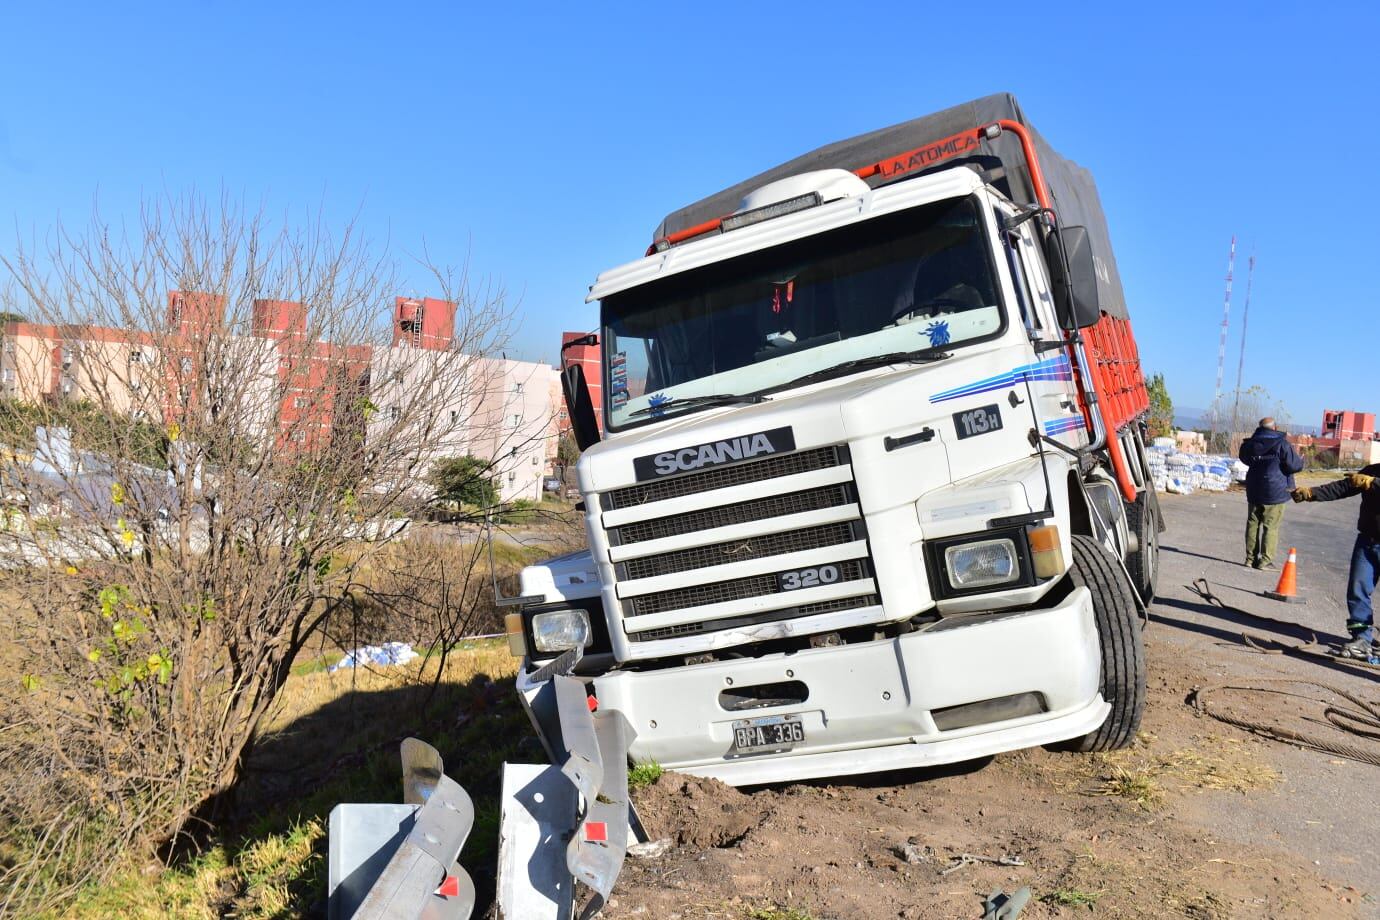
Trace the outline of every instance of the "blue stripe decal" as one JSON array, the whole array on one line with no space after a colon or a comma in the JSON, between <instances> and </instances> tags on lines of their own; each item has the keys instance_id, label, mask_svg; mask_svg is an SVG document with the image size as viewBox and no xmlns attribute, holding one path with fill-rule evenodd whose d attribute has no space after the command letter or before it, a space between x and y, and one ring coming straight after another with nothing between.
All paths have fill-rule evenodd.
<instances>
[{"instance_id":1,"label":"blue stripe decal","mask_svg":"<svg viewBox=\"0 0 1380 920\"><path fill-rule=\"evenodd\" d=\"M1044 361L1018 367L1008 372L938 393L929 397L932 404L1010 387L1022 381L1064 381L1072 379L1072 368L1067 356L1058 356Z\"/></svg>"},{"instance_id":2,"label":"blue stripe decal","mask_svg":"<svg viewBox=\"0 0 1380 920\"><path fill-rule=\"evenodd\" d=\"M1078 430L1082 430L1085 426L1084 420L1080 415L1067 418L1043 422L1043 426L1046 435L1052 436Z\"/></svg>"}]
</instances>

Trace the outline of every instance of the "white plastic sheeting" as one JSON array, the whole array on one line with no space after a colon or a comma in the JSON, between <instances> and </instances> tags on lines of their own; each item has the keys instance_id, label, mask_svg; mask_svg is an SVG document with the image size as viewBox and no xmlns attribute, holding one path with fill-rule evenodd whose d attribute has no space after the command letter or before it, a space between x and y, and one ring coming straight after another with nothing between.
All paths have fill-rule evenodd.
<instances>
[{"instance_id":1,"label":"white plastic sheeting","mask_svg":"<svg viewBox=\"0 0 1380 920\"><path fill-rule=\"evenodd\" d=\"M367 646L356 649L348 653L336 664L329 667L327 672L334 672L341 669L355 667L360 664L374 666L393 666L406 664L420 656L408 643L398 642L390 642L380 646Z\"/></svg>"}]
</instances>

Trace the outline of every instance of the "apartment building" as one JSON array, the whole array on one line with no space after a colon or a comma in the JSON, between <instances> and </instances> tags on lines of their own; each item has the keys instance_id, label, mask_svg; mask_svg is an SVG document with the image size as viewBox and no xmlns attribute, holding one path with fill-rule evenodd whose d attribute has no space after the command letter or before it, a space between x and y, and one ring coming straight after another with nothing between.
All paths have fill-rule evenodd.
<instances>
[{"instance_id":1,"label":"apartment building","mask_svg":"<svg viewBox=\"0 0 1380 920\"><path fill-rule=\"evenodd\" d=\"M550 469L552 419L555 407L550 398L557 373L548 365L502 358L477 357L453 350L454 304L442 300L397 298L393 313L392 346L373 350L370 397L376 408L369 424L370 438L403 437L435 444L430 456L420 458L415 476L422 483L431 464L448 457L472 455L490 464L501 501L541 500L542 480Z\"/></svg>"},{"instance_id":2,"label":"apartment building","mask_svg":"<svg viewBox=\"0 0 1380 920\"><path fill-rule=\"evenodd\" d=\"M225 332L225 298L199 292L169 292L166 327L150 332L73 325L51 326L21 322L5 323L0 358L0 395L24 401L88 400L109 410L172 422L186 405L195 405L210 380L222 398L232 397L247 428L243 436L285 450L314 448L344 434L343 425L362 426L364 438L412 438L435 446L410 466L419 490L425 489L425 470L438 459L469 454L491 463L501 500L540 499L542 480L551 469L557 372L545 364L462 354L454 346L455 304L432 298L396 298L391 316L391 346L343 345L312 338L306 306L293 301L255 300L247 335ZM373 411L360 412L366 401Z\"/></svg>"}]
</instances>

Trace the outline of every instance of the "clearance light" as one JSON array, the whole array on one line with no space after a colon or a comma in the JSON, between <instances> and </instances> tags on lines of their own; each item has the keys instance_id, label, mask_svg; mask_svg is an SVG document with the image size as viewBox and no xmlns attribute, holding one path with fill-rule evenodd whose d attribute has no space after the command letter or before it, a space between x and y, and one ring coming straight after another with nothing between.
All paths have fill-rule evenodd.
<instances>
[{"instance_id":1,"label":"clearance light","mask_svg":"<svg viewBox=\"0 0 1380 920\"><path fill-rule=\"evenodd\" d=\"M1029 529L1028 534L1034 572L1037 577L1043 579L1061 576L1066 571L1059 531L1055 524Z\"/></svg>"},{"instance_id":2,"label":"clearance light","mask_svg":"<svg viewBox=\"0 0 1380 920\"><path fill-rule=\"evenodd\" d=\"M822 196L817 192L813 191L806 194L735 214L722 219L721 226L722 232L727 232L767 220L815 207L822 203Z\"/></svg>"},{"instance_id":3,"label":"clearance light","mask_svg":"<svg viewBox=\"0 0 1380 920\"><path fill-rule=\"evenodd\" d=\"M515 657L526 657L527 649L523 631L523 618L521 613L506 613L504 621L509 651Z\"/></svg>"}]
</instances>

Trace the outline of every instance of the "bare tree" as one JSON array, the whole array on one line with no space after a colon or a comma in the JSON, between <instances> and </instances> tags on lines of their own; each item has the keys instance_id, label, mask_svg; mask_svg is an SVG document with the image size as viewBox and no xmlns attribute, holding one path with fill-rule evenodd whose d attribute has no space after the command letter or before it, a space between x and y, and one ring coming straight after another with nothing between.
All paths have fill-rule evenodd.
<instances>
[{"instance_id":1,"label":"bare tree","mask_svg":"<svg viewBox=\"0 0 1380 920\"><path fill-rule=\"evenodd\" d=\"M23 858L0 874L0 911L28 912L104 870L121 848L167 846L217 817L294 658L324 620L355 603L397 555L388 544L430 492L423 479L428 465L486 426L492 358L505 343L511 313L501 290L474 290L464 272L434 270L435 283L456 311L452 337L426 348L390 347L389 297L396 289L395 270L349 227L335 235L319 224L281 229L230 201L191 199L150 204L130 228L95 221L81 233L57 228L48 245L4 257L18 300L0 308L32 319L6 339L6 365L14 372L4 405L37 424L29 463L10 470L0 542L0 588L10 609L11 679L0 696L0 824L28 835ZM469 588L440 602L448 609L463 607Z\"/></svg>"},{"instance_id":2,"label":"bare tree","mask_svg":"<svg viewBox=\"0 0 1380 920\"><path fill-rule=\"evenodd\" d=\"M1259 385L1253 385L1247 388L1223 394L1214 403L1209 411L1209 417L1213 422L1212 430L1219 433L1215 443L1209 445L1209 449L1235 454L1241 443L1254 429L1261 418L1273 417L1281 430L1287 430L1292 418L1284 402L1273 398L1267 389Z\"/></svg>"}]
</instances>

